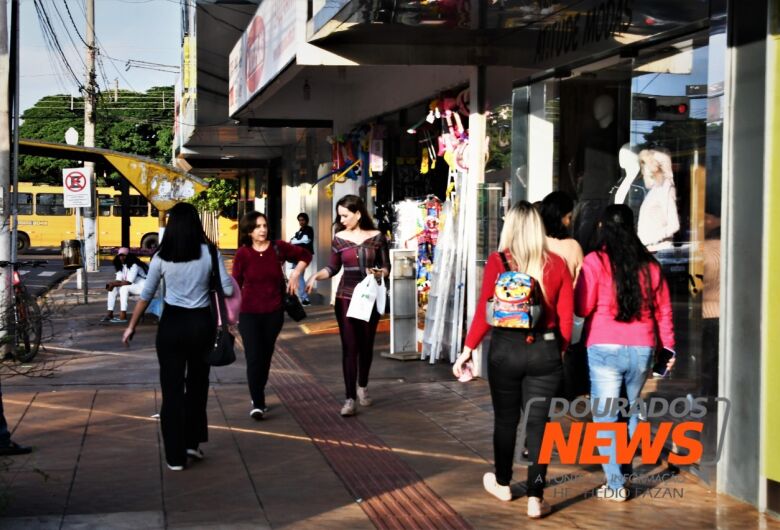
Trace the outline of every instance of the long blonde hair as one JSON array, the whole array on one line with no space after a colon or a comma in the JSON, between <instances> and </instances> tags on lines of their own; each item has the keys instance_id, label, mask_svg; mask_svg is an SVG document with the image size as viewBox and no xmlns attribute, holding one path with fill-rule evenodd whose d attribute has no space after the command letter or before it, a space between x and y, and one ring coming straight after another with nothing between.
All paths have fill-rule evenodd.
<instances>
[{"instance_id":1,"label":"long blonde hair","mask_svg":"<svg viewBox=\"0 0 780 530\"><path fill-rule=\"evenodd\" d=\"M546 234L541 216L535 208L527 201L519 201L510 209L505 218L499 244L500 251L509 250L517 270L528 274L537 280L545 293L543 274L544 267L547 259Z\"/></svg>"}]
</instances>

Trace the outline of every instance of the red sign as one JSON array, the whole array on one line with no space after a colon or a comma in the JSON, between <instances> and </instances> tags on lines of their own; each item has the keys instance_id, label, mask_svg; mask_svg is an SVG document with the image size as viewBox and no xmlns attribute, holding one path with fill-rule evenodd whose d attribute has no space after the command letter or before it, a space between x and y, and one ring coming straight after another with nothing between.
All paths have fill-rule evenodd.
<instances>
[{"instance_id":1,"label":"red sign","mask_svg":"<svg viewBox=\"0 0 780 530\"><path fill-rule=\"evenodd\" d=\"M70 173L65 176L65 185L68 190L75 193L80 192L87 186L87 178L83 173L76 171Z\"/></svg>"}]
</instances>

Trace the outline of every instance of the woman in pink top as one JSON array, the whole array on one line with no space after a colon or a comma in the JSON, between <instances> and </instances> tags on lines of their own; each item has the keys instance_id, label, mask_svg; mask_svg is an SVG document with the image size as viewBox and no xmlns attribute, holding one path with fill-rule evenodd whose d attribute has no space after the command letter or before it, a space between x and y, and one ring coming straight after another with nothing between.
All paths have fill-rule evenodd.
<instances>
[{"instance_id":1,"label":"woman in pink top","mask_svg":"<svg viewBox=\"0 0 780 530\"><path fill-rule=\"evenodd\" d=\"M617 422L617 410L608 403L620 397L621 385L625 384L627 398L633 408L649 372L656 343L656 326L662 347L674 351L674 340L671 305L668 288L659 264L641 242L634 231L633 212L628 206L615 204L606 208L599 226L597 250L586 256L575 290L575 313L587 319L586 331L594 422ZM599 446L600 455L609 457L608 463L602 465L608 482L597 491L597 497L619 501L628 500L628 490L624 487L625 479L616 460L615 432L604 432L602 437L611 439L608 446ZM629 437L633 436L638 420L638 412L629 417ZM674 363L673 357L667 366L670 370Z\"/></svg>"}]
</instances>

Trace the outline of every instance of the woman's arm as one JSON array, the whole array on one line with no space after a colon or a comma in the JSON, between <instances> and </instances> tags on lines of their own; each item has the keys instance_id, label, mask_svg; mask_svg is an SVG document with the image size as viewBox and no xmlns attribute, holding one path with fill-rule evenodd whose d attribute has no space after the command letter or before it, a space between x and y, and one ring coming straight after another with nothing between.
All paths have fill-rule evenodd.
<instances>
[{"instance_id":1,"label":"woman's arm","mask_svg":"<svg viewBox=\"0 0 780 530\"><path fill-rule=\"evenodd\" d=\"M311 276L307 282L306 289L307 293L309 293L313 290L315 282L329 278L337 274L340 270L342 266L342 261L341 254L334 244L332 247L330 258L327 266L321 269Z\"/></svg>"},{"instance_id":2,"label":"woman's arm","mask_svg":"<svg viewBox=\"0 0 780 530\"><path fill-rule=\"evenodd\" d=\"M499 254L497 252L491 254L486 262L480 296L477 302L475 313L467 334L465 342L465 345L470 351L478 347L490 327L486 320L486 304L488 299L493 296L495 289L495 282L503 268Z\"/></svg>"},{"instance_id":3,"label":"woman's arm","mask_svg":"<svg viewBox=\"0 0 780 530\"><path fill-rule=\"evenodd\" d=\"M293 269L287 284L287 292L291 294L297 294L299 282L299 278L311 261L312 255L308 250L301 246L293 245L283 241L278 241L278 245L284 261L296 262L296 266Z\"/></svg>"},{"instance_id":4,"label":"woman's arm","mask_svg":"<svg viewBox=\"0 0 780 530\"><path fill-rule=\"evenodd\" d=\"M161 261L159 257L155 255L150 262L149 269L144 287L140 295L140 299L149 302L154 296L157 290L161 277Z\"/></svg>"},{"instance_id":5,"label":"woman's arm","mask_svg":"<svg viewBox=\"0 0 780 530\"><path fill-rule=\"evenodd\" d=\"M382 235L380 238L378 246L374 250L375 254L374 258L374 268L368 269L367 274L372 274L378 279L382 277L385 278L389 277L391 266L389 256L389 246L386 238Z\"/></svg>"},{"instance_id":6,"label":"woman's arm","mask_svg":"<svg viewBox=\"0 0 780 530\"><path fill-rule=\"evenodd\" d=\"M577 282L574 294L574 313L579 316L585 318L591 315L596 307L598 299L598 268L599 260L597 251L589 254L585 257Z\"/></svg>"},{"instance_id":7,"label":"woman's arm","mask_svg":"<svg viewBox=\"0 0 780 530\"><path fill-rule=\"evenodd\" d=\"M221 253L216 249L217 257L217 261L219 269L219 276L222 288L225 296L228 297L232 296L233 292L233 284L230 277L227 272Z\"/></svg>"}]
</instances>

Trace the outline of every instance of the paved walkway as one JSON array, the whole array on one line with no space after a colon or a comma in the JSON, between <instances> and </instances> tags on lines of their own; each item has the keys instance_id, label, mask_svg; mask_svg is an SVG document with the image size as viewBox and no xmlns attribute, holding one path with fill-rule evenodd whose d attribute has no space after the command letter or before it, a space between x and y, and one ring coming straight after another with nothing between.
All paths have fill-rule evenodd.
<instances>
[{"instance_id":1,"label":"paved walkway","mask_svg":"<svg viewBox=\"0 0 780 530\"><path fill-rule=\"evenodd\" d=\"M478 380L463 385L452 379L448 366L374 358L371 387L375 405L346 420L338 415L343 395L338 334L304 335L299 326L287 321L274 360L268 400L271 409L264 422L249 419L249 400L242 359L232 366L213 369L208 411L210 441L203 446L207 458L178 473L165 468L157 418L160 397L154 344L155 324L142 324L130 349L120 345L121 328L97 322L104 311L105 290L93 289L87 305L69 281L52 293L48 344L35 365L14 368L29 371L28 377L3 377L4 405L16 440L36 447L31 455L0 460L0 528L350 528L456 528L501 529L531 525L542 528L780 528L778 521L759 514L750 506L715 493L688 475L668 477L663 466L640 469L646 479L638 497L622 505L592 498L592 491L602 482L599 467L551 466L546 496L555 508L551 516L531 523L525 516L524 467L516 466L513 503L498 502L482 490L481 475L492 468L492 414L486 382ZM309 322L331 319L330 308L311 308ZM104 271L90 277L90 286L104 285L110 273ZM379 334L377 352L387 350L388 334ZM7 375L11 365L0 366Z\"/></svg>"}]
</instances>

